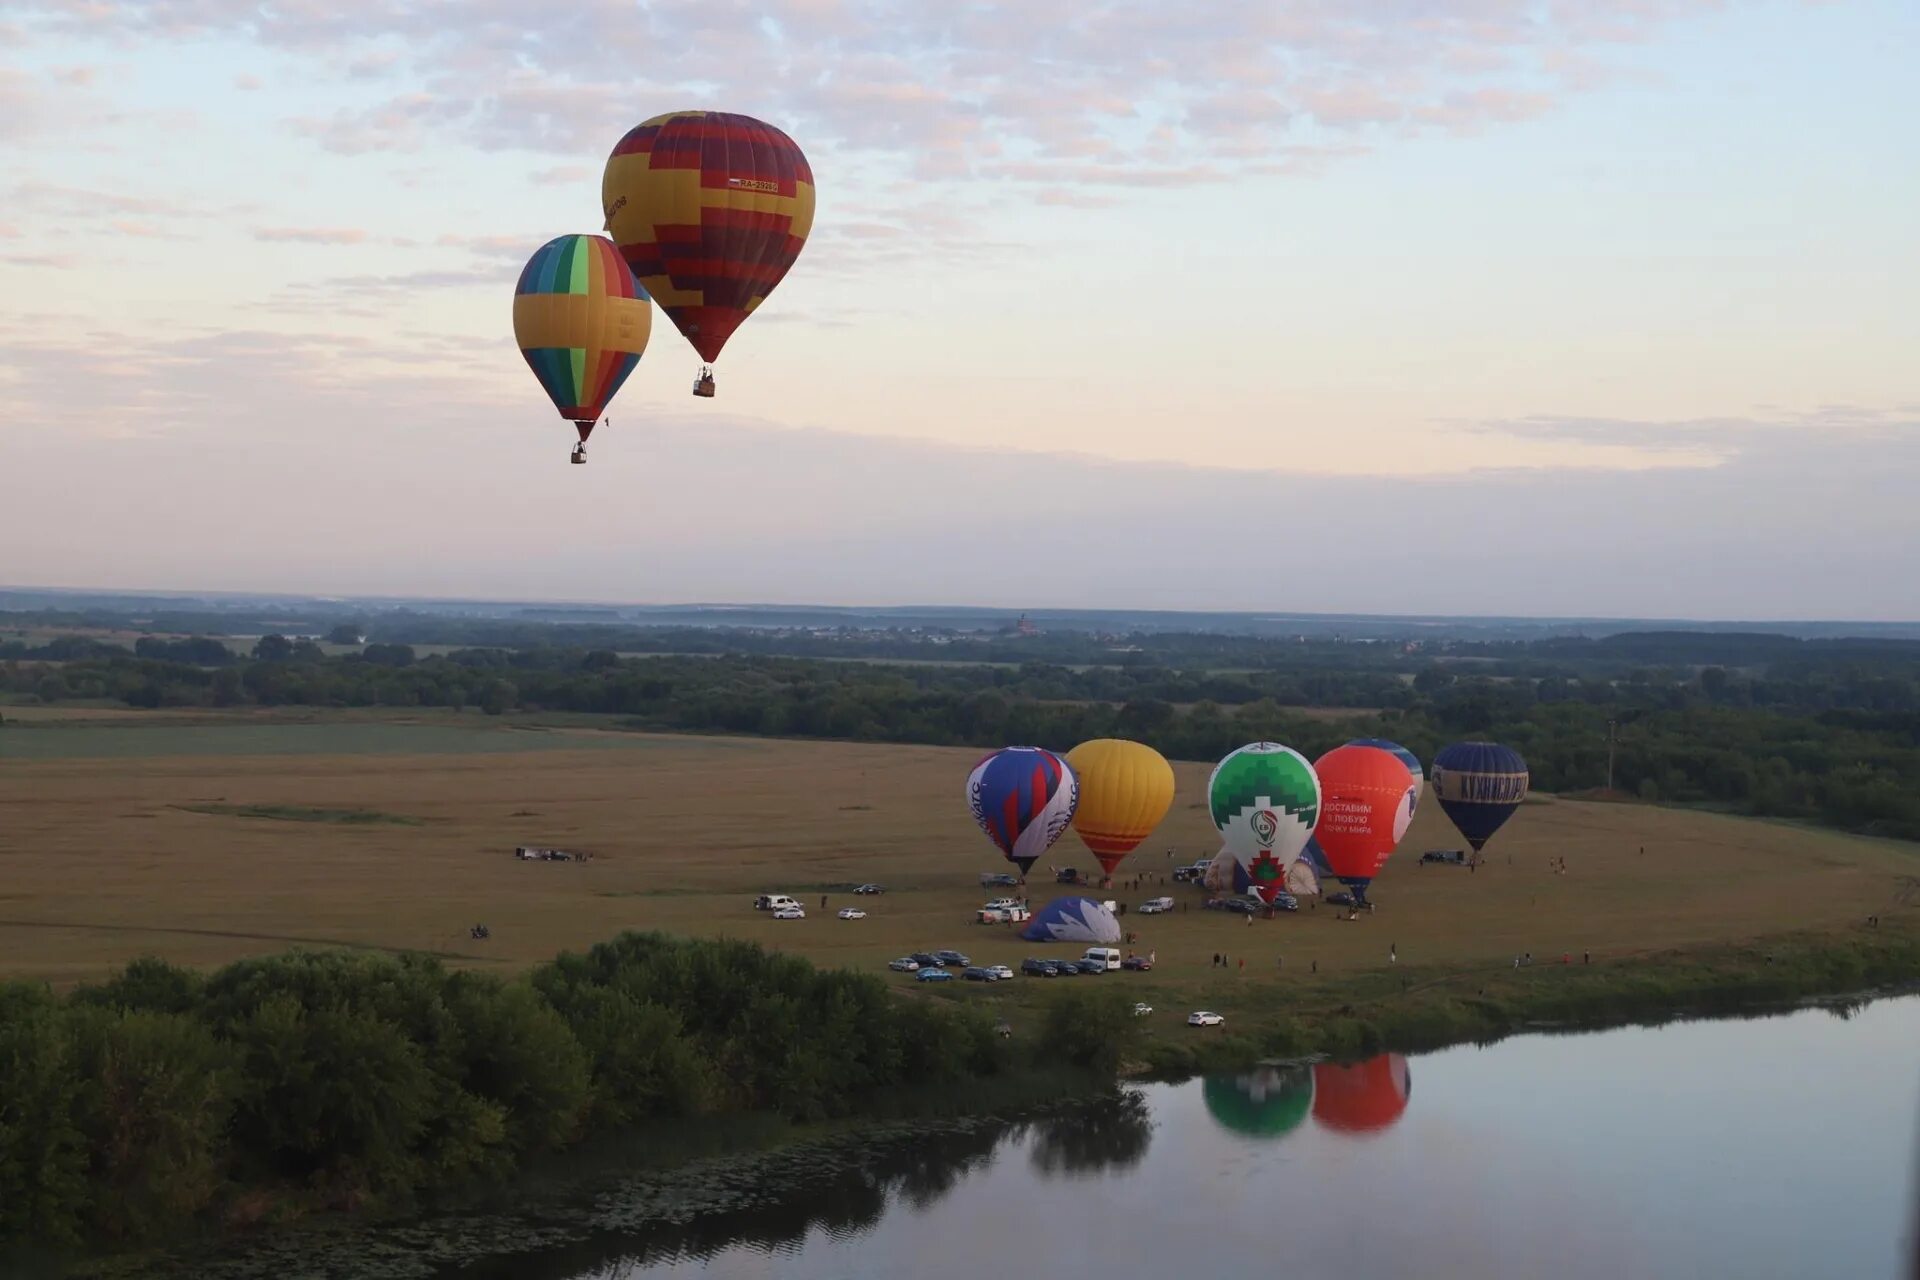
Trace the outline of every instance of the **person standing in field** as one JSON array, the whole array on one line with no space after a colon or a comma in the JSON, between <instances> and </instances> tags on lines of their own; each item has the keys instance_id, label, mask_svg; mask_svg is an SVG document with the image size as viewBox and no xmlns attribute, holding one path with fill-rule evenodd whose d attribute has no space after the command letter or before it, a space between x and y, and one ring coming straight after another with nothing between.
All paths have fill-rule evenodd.
<instances>
[{"instance_id":1,"label":"person standing in field","mask_svg":"<svg viewBox=\"0 0 1920 1280\"><path fill-rule=\"evenodd\" d=\"M1389 952L1390 964L1397 964L1397 943L1390 943Z\"/></svg>"}]
</instances>

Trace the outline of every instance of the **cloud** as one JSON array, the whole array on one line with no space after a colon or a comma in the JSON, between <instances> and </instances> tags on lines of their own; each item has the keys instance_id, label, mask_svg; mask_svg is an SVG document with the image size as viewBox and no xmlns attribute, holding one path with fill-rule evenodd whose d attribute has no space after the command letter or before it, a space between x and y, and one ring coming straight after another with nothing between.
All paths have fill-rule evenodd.
<instances>
[{"instance_id":1,"label":"cloud","mask_svg":"<svg viewBox=\"0 0 1920 1280\"><path fill-rule=\"evenodd\" d=\"M242 73L234 76L233 87L244 92L260 91L264 86L264 82L260 76L249 73Z\"/></svg>"},{"instance_id":2,"label":"cloud","mask_svg":"<svg viewBox=\"0 0 1920 1280\"><path fill-rule=\"evenodd\" d=\"M21 580L58 583L650 600L698 599L964 603L1691 617L1920 617L1920 580L1885 567L1920 562L1920 421L1893 411L1821 412L1755 435L1752 446L1710 467L1407 478L1303 476L1281 470L1169 467L882 439L682 411L649 412L638 431L616 411L585 470L565 466L570 434L529 384L440 374L410 346L253 332L106 348L0 347L47 398L35 414L0 412L1 466L11 475L83 466L92 501L118 518L72 525L54 542L33 535L61 519L61 491L29 485L0 507L0 545L35 548L8 567ZM1297 531L1339 531L1315 542L1313 574L1265 588L1217 548L1245 541L1246 513L1279 507ZM77 434L24 429L79 384L100 381L101 408ZM272 405L278 450L268 485L253 450L218 446L252 438L260 405ZM1004 568L1041 544L1073 572L1014 582ZM423 491L417 468L389 465L394 448L431 465L434 484ZM1612 424L1616 432L1697 431L1701 424ZM1588 433L1608 434L1605 423L1543 418ZM0 404L13 411L18 381L0 378ZM555 532L589 530L555 556ZM142 425L178 419L182 426L157 436ZM1113 511L1152 511L1152 519L1114 520ZM128 539L127 528L166 530L166 536ZM341 493L353 493L352 519L342 519Z\"/></svg>"},{"instance_id":3,"label":"cloud","mask_svg":"<svg viewBox=\"0 0 1920 1280\"><path fill-rule=\"evenodd\" d=\"M370 233L361 228L311 228L289 227L260 227L253 230L253 237L260 241L336 245L356 245L366 243L370 238Z\"/></svg>"},{"instance_id":4,"label":"cloud","mask_svg":"<svg viewBox=\"0 0 1920 1280\"><path fill-rule=\"evenodd\" d=\"M1721 462L1778 448L1783 440L1813 441L1835 435L1852 442L1895 440L1920 443L1920 413L1915 406L1867 407L1848 405L1825 405L1802 411L1757 412L1749 416L1728 416L1665 421L1644 421L1551 415L1497 421L1453 422L1449 425L1485 434L1538 441L1626 447L1649 454L1683 456Z\"/></svg>"},{"instance_id":5,"label":"cloud","mask_svg":"<svg viewBox=\"0 0 1920 1280\"><path fill-rule=\"evenodd\" d=\"M1583 0L1543 7L1530 0L1356 0L1333 6L1319 0L1126 2L1089 8L1069 0L991 0L932 8L917 0L775 0L753 7L686 0L576 5L531 24L510 0L475 0L454 10L428 0L373 0L346 11L232 0L97 0L77 10L47 3L27 7L47 29L152 41L239 37L336 68L348 79L408 79L417 89L292 123L296 130L337 153L416 150L439 138L485 149L603 151L634 118L634 102L727 102L788 124L797 136L844 151L888 154L925 180L976 175L1045 186L1108 185L1121 170L1139 185L1229 180L1249 164L1271 164L1290 147L1325 143L1306 127L1360 135L1405 124L1457 133L1536 118L1566 95L1606 83L1607 49L1642 41L1710 0L1640 0L1627 6ZM662 63L659 49L690 49L690 56Z\"/></svg>"}]
</instances>

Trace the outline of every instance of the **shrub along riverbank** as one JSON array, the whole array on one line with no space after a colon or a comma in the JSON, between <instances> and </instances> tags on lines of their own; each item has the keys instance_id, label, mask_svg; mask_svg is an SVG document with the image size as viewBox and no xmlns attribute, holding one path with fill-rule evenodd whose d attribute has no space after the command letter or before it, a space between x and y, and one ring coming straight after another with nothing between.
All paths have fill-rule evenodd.
<instances>
[{"instance_id":1,"label":"shrub along riverbank","mask_svg":"<svg viewBox=\"0 0 1920 1280\"><path fill-rule=\"evenodd\" d=\"M1920 922L1909 911L1883 928L1661 954L1619 963L1486 971L1403 970L1259 987L1230 1009L1228 1034L1179 1028L1151 1038L1131 1014L1132 987L1057 991L1023 983L988 1007L984 991L897 994L876 976L829 970L749 944L629 933L511 980L448 971L430 958L304 951L237 963L205 976L152 960L135 962L112 981L58 998L37 985L0 985L0 1247L133 1244L196 1224L240 1225L339 1207L402 1212L431 1197L501 1181L545 1153L668 1118L756 1112L798 1122L1009 1108L1110 1086L1117 1073L1173 1076L1275 1056L1414 1050L1552 1025L1587 1026L1736 1012L1920 979ZM1021 1030L1010 1039L998 1034L995 1012L1006 1006Z\"/></svg>"},{"instance_id":2,"label":"shrub along riverbank","mask_svg":"<svg viewBox=\"0 0 1920 1280\"><path fill-rule=\"evenodd\" d=\"M0 985L0 1244L137 1241L196 1221L240 1223L328 1208L405 1209L425 1193L491 1182L588 1135L668 1117L760 1111L804 1122L885 1110L909 1090L980 1107L997 1103L996 1081L1018 1092L1031 1067L1103 1072L1110 1082L1127 1030L1119 1018L1073 1010L1106 1004L1090 992L1054 1015L1066 1026L1117 1028L1120 1034L1081 1035L1056 1049L1004 1040L986 1010L948 1002L898 998L875 976L830 970L749 944L630 933L511 981L447 970L431 958L307 951L236 963L206 976L151 960L135 962L112 981L58 998L37 985Z\"/></svg>"}]
</instances>

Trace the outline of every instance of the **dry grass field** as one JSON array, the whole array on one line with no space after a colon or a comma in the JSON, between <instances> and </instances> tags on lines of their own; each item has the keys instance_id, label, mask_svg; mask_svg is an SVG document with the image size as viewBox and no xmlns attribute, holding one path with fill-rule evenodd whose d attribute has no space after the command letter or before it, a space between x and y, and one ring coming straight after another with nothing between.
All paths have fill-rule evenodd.
<instances>
[{"instance_id":1,"label":"dry grass field","mask_svg":"<svg viewBox=\"0 0 1920 1280\"><path fill-rule=\"evenodd\" d=\"M431 950L456 963L509 972L634 927L737 936L804 953L819 962L875 969L905 950L958 947L978 961L1011 963L1040 952L1003 927L970 924L981 872L1006 868L962 810L961 782L978 752L933 748L635 735L574 725L543 729L468 716L310 715L290 724L259 716L22 715L0 732L0 976L80 982L145 953L200 967L300 944ZM1858 923L1871 913L1920 908L1920 852L1912 847L1708 814L1542 798L1512 818L1479 871L1416 864L1418 850L1459 844L1436 803L1424 805L1402 850L1375 885L1379 911L1352 923L1325 909L1263 922L1199 910L1200 892L1157 882L1169 867L1218 848L1201 799L1208 766L1180 764L1177 805L1159 834L1124 867L1149 883L1117 894L1132 904L1166 891L1191 909L1123 921L1159 959L1155 974L1119 976L1151 997L1221 994L1209 957L1222 949L1251 983L1319 966L1323 976L1386 968L1390 942L1404 965L1503 965L1524 950L1539 960L1591 950L1597 961L1670 946ZM773 890L803 898L809 918L779 923L751 909L752 895ZM889 887L862 922L839 921L832 910L857 901L843 888L870 879ZM591 850L587 864L523 863L511 857L516 843ZM237 815L245 810L356 809L354 823ZM1069 833L1050 860L1091 870L1096 865ZM1031 893L1051 897L1042 860ZM489 941L468 938L474 922L490 925Z\"/></svg>"}]
</instances>

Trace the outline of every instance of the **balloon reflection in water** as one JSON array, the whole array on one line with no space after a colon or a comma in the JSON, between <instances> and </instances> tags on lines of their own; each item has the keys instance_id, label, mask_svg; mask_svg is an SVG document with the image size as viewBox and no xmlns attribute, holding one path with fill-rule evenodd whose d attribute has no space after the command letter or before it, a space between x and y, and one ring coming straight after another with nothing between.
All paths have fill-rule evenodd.
<instances>
[{"instance_id":1,"label":"balloon reflection in water","mask_svg":"<svg viewBox=\"0 0 1920 1280\"><path fill-rule=\"evenodd\" d=\"M1352 1134L1374 1133L1391 1127L1405 1111L1410 1095L1410 1071L1404 1055L1388 1053L1354 1064L1317 1063L1313 1068L1315 1087L1312 1113L1316 1123L1325 1128Z\"/></svg>"}]
</instances>

